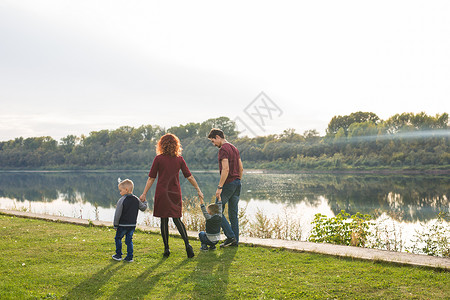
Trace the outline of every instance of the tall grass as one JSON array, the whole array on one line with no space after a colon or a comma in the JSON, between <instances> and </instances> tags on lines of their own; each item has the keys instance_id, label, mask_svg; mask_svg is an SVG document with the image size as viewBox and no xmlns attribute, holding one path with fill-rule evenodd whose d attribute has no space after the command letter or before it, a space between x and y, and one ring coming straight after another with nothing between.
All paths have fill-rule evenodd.
<instances>
[{"instance_id":1,"label":"tall grass","mask_svg":"<svg viewBox=\"0 0 450 300\"><path fill-rule=\"evenodd\" d=\"M371 223L370 234L368 237L368 243L367 247L385 250L401 252L405 249L405 242L403 239L402 228L393 221L385 216L380 219L375 223Z\"/></svg>"},{"instance_id":2,"label":"tall grass","mask_svg":"<svg viewBox=\"0 0 450 300\"><path fill-rule=\"evenodd\" d=\"M450 257L450 231L449 226L445 224L445 219L448 218L448 215L443 213L439 213L438 218L434 221L427 225L422 224L422 229L417 231L415 235L415 243L413 247L407 250L412 252L416 252L423 253L428 255L437 256Z\"/></svg>"},{"instance_id":3,"label":"tall grass","mask_svg":"<svg viewBox=\"0 0 450 300\"><path fill-rule=\"evenodd\" d=\"M258 209L253 219L249 220L248 219L245 214L245 208L241 212L245 221L245 225L240 227L243 227L243 232L245 236L261 238L269 238L289 240L301 240L302 236L302 228L299 220L295 219L295 217L289 214L285 208L283 216L278 215L273 219L266 215L263 210Z\"/></svg>"}]
</instances>

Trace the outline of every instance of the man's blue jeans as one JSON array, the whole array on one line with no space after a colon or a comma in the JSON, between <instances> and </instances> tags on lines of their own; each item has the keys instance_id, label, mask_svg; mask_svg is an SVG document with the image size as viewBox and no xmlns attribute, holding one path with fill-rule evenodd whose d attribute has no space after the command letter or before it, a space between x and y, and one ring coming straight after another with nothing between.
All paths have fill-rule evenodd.
<instances>
[{"instance_id":1,"label":"man's blue jeans","mask_svg":"<svg viewBox=\"0 0 450 300\"><path fill-rule=\"evenodd\" d=\"M224 212L225 206L228 202L228 213L229 223L224 214L222 217L222 224L221 224L224 234L229 238L235 238L238 243L239 239L239 230L238 211L238 207L239 199L241 188L241 182L239 178L234 181L224 184L221 194L222 208Z\"/></svg>"},{"instance_id":2,"label":"man's blue jeans","mask_svg":"<svg viewBox=\"0 0 450 300\"><path fill-rule=\"evenodd\" d=\"M135 226L119 226L117 229L115 238L116 250L116 255L117 255L121 257L122 255L122 239L124 235L125 237L125 243L127 246L127 258L132 259L133 257L133 244L132 240L133 234L135 230Z\"/></svg>"}]
</instances>

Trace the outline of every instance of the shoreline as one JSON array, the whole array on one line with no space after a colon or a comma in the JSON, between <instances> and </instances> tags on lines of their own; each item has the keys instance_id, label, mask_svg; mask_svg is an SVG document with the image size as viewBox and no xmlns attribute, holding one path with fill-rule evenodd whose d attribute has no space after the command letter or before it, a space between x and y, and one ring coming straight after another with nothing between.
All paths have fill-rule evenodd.
<instances>
[{"instance_id":1,"label":"shoreline","mask_svg":"<svg viewBox=\"0 0 450 300\"><path fill-rule=\"evenodd\" d=\"M450 174L450 169L423 169L418 170L416 169L383 169L361 170L351 170L347 169L333 170L293 170L285 169L287 170L275 169L245 169L243 174L367 174L390 175L394 174L399 175L414 175L418 174L437 175L441 175ZM126 168L122 169L9 169L0 169L0 173L72 173L101 173L124 172L139 172L148 173L148 170L144 169L133 169ZM200 170L192 169L191 173L217 173L219 170Z\"/></svg>"}]
</instances>

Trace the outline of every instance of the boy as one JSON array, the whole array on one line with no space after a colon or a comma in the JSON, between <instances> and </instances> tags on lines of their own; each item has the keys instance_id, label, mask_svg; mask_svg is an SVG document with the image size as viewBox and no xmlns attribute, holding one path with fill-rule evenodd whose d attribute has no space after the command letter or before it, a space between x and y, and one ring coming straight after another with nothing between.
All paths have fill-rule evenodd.
<instances>
[{"instance_id":1,"label":"boy","mask_svg":"<svg viewBox=\"0 0 450 300\"><path fill-rule=\"evenodd\" d=\"M201 246L200 250L206 251L211 250L216 250L216 245L220 239L220 232L222 220L222 204L220 201L215 204L210 204L206 209L204 203L203 198L200 198L201 209L205 217L206 221L206 230L199 233L199 238L201 242Z\"/></svg>"},{"instance_id":2,"label":"boy","mask_svg":"<svg viewBox=\"0 0 450 300\"><path fill-rule=\"evenodd\" d=\"M144 211L147 207L147 201L142 202L136 196L132 194L134 186L133 182L129 179L125 179L118 184L118 187L121 197L117 203L113 224L116 231L115 241L116 247L116 254L111 257L115 260L118 261L122 260L122 239L125 235L125 243L127 246L127 255L124 260L127 262L133 262L133 244L132 239L136 226L138 210Z\"/></svg>"}]
</instances>

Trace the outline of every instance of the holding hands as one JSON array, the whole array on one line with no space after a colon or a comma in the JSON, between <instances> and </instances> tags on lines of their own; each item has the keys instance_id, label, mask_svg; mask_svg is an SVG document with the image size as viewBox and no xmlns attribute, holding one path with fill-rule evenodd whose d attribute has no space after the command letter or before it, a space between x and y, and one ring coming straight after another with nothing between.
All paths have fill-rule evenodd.
<instances>
[{"instance_id":1,"label":"holding hands","mask_svg":"<svg viewBox=\"0 0 450 300\"><path fill-rule=\"evenodd\" d=\"M142 202L145 202L146 200L146 196L148 192L153 184L156 178L149 177L146 183L146 185L142 194L139 198Z\"/></svg>"},{"instance_id":2,"label":"holding hands","mask_svg":"<svg viewBox=\"0 0 450 300\"><path fill-rule=\"evenodd\" d=\"M201 202L202 204L204 196L200 189L197 189L197 192Z\"/></svg>"},{"instance_id":3,"label":"holding hands","mask_svg":"<svg viewBox=\"0 0 450 300\"><path fill-rule=\"evenodd\" d=\"M143 194L138 198L143 202L147 201L146 200L146 196L147 195Z\"/></svg>"},{"instance_id":4,"label":"holding hands","mask_svg":"<svg viewBox=\"0 0 450 300\"><path fill-rule=\"evenodd\" d=\"M220 189L219 187L216 191L216 194L215 195L217 199L220 199L221 194L222 190L221 186Z\"/></svg>"}]
</instances>

